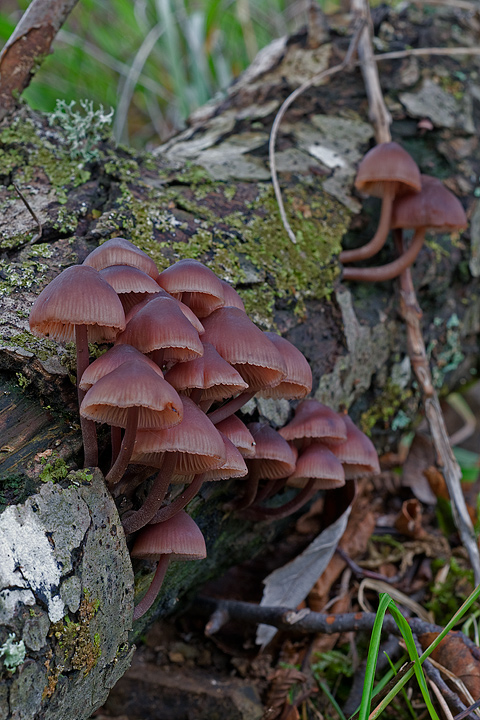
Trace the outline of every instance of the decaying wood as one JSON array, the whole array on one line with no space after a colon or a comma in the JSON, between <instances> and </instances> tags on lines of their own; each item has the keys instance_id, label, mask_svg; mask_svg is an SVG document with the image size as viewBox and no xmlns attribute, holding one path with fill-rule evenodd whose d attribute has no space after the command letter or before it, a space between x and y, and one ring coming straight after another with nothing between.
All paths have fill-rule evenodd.
<instances>
[{"instance_id":1,"label":"decaying wood","mask_svg":"<svg viewBox=\"0 0 480 720\"><path fill-rule=\"evenodd\" d=\"M0 717L12 718L12 699L25 702L24 718L86 717L102 699L114 676L125 668L129 651L124 644L131 616L131 594L119 621L100 627L104 587L91 584L101 576L115 595L134 584L121 531L108 542L114 560L127 568L112 575L104 557L96 551L87 584L82 574L87 562L85 539L105 544L115 508L109 496L90 494L101 482L65 478L57 484L44 484L38 476L55 451L71 468L81 460L71 350L29 336L27 317L36 294L61 269L84 258L104 237L126 236L152 255L161 269L181 257L197 257L238 288L252 317L262 328L278 330L300 348L312 365L315 396L336 408L344 407L372 430L379 449L386 449L398 439L399 427L415 415L420 401L407 356L403 323L398 316L396 290L391 282L367 289L342 283L337 256L342 246L361 245L369 236L379 207L354 195L355 167L373 139L361 74L357 68L312 88L291 106L279 130L277 164L287 213L298 241L294 246L282 229L270 181L268 141L272 121L283 100L304 81L341 61L350 42L343 32L349 18L331 18L329 35L318 44L305 33L277 41L263 52L222 99L196 111L187 129L151 155L139 155L115 146L91 125L87 142L78 142L70 118L53 122L22 107L0 125L0 251L1 336L0 351L0 500L11 505L0 516L7 529L46 497L58 496L77 518L75 507L83 507L69 583L81 590L68 613L70 622L81 625L81 612L89 613L83 590L100 606L88 622L92 652L105 641L108 648L86 673L74 642L65 658L66 617L54 628L47 600L21 576L21 587L2 577L2 598L17 588L24 593L0 622L0 647L11 633L26 644L26 661L1 676ZM380 70L394 137L409 148L424 171L441 176L462 201L472 222L462 238L439 237L424 247L415 266L414 277L423 311L423 331L437 369L436 386L453 387L477 369L480 322L480 205L474 193L480 172L478 143L480 109L479 58L404 58L384 63ZM249 524L223 512L236 484L209 487L190 507L207 537L208 559L171 573L156 607L134 628L130 642L157 616L167 614L192 590L271 539L279 527ZM374 12L377 41L384 48L455 45L452 28L461 27L461 44L478 45L479 19L468 9L439 7L433 15L413 6L400 14L383 8ZM288 416L289 404L258 400L253 411L282 425ZM42 242L27 243L39 228L10 183L16 182L43 227ZM65 530L45 527L52 535L51 557L60 564ZM84 695L85 711L66 708L66 692L72 686ZM134 568L138 594L147 586L151 569L140 563ZM33 641L27 628L31 611L43 619ZM61 589L67 578L60 577L50 596L62 600ZM130 508L130 496L116 499L121 514ZM434 130L425 132L416 122L427 116ZM103 522L92 523L94 513L106 514Z\"/></svg>"}]
</instances>

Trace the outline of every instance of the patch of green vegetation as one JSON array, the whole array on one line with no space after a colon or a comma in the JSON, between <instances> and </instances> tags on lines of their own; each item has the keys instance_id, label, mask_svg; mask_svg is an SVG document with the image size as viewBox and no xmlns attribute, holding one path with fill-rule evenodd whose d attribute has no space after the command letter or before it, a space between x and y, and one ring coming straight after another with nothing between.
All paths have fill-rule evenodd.
<instances>
[{"instance_id":1,"label":"patch of green vegetation","mask_svg":"<svg viewBox=\"0 0 480 720\"><path fill-rule=\"evenodd\" d=\"M18 385L23 392L26 388L27 388L30 383L30 380L24 376L21 372L17 372L16 374L17 382Z\"/></svg>"},{"instance_id":2,"label":"patch of green vegetation","mask_svg":"<svg viewBox=\"0 0 480 720\"><path fill-rule=\"evenodd\" d=\"M18 666L24 662L26 654L26 649L23 640L16 641L16 637L14 633L10 633L2 646L0 646L0 658L3 658L3 666L10 672L14 672Z\"/></svg>"},{"instance_id":3,"label":"patch of green vegetation","mask_svg":"<svg viewBox=\"0 0 480 720\"><path fill-rule=\"evenodd\" d=\"M114 113L113 107L107 114L101 105L97 110L93 110L93 101L85 99L79 100L80 111L75 108L76 101L68 103L58 98L55 108L49 118L49 124L58 126L63 130L70 157L74 160L86 163L99 158L100 152L99 147L100 142L110 136L110 128Z\"/></svg>"},{"instance_id":4,"label":"patch of green vegetation","mask_svg":"<svg viewBox=\"0 0 480 720\"><path fill-rule=\"evenodd\" d=\"M49 458L43 456L40 460L43 467L39 475L41 482L50 482L54 483L65 479L69 472L68 466L64 460L53 453Z\"/></svg>"},{"instance_id":5,"label":"patch of green vegetation","mask_svg":"<svg viewBox=\"0 0 480 720\"><path fill-rule=\"evenodd\" d=\"M0 512L4 510L8 505L12 504L14 505L23 502L29 495L32 489L33 483L24 476L20 474L13 474L9 475L2 475L0 478ZM3 458L3 453L8 451L0 448L0 458Z\"/></svg>"},{"instance_id":6,"label":"patch of green vegetation","mask_svg":"<svg viewBox=\"0 0 480 720\"><path fill-rule=\"evenodd\" d=\"M397 419L396 426L406 427L409 422L408 417L404 413L398 417L401 409L412 396L412 390L400 387L389 378L386 383L377 399L370 405L369 409L362 414L360 420L360 427L364 433L370 436L374 427L378 424L382 424L382 429L389 429Z\"/></svg>"},{"instance_id":7,"label":"patch of green vegetation","mask_svg":"<svg viewBox=\"0 0 480 720\"><path fill-rule=\"evenodd\" d=\"M101 655L101 641L99 633L94 633L92 638L90 625L100 606L100 601L97 599L91 600L88 590L84 590L84 594L77 615L79 620L71 620L68 615L61 621L52 625L50 634L54 635L63 651L66 665L70 664L73 669L82 670L85 677L95 667Z\"/></svg>"},{"instance_id":8,"label":"patch of green vegetation","mask_svg":"<svg viewBox=\"0 0 480 720\"><path fill-rule=\"evenodd\" d=\"M46 338L37 338L27 331L26 331L4 340L4 343L13 349L18 347L30 352L43 361L47 360L50 357L58 355L59 351L59 345L53 341Z\"/></svg>"},{"instance_id":9,"label":"patch of green vegetation","mask_svg":"<svg viewBox=\"0 0 480 720\"><path fill-rule=\"evenodd\" d=\"M461 566L456 557L451 557L449 561L449 571L444 582L440 584L434 584L431 588L431 597L425 604L426 609L434 613L435 622L440 625L444 626L471 592L475 584L472 570ZM445 566L445 558L437 558L432 561L432 570L433 576Z\"/></svg>"}]
</instances>

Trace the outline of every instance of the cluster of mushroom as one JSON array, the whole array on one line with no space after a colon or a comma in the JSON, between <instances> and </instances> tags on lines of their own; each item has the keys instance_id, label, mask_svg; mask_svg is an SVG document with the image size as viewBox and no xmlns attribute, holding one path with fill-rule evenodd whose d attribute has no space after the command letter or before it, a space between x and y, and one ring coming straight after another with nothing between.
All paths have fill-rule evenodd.
<instances>
[{"instance_id":1,"label":"cluster of mushroom","mask_svg":"<svg viewBox=\"0 0 480 720\"><path fill-rule=\"evenodd\" d=\"M340 255L340 261L344 264L368 259L378 253L385 243L390 230L394 230L398 256L395 260L382 266L357 268L346 266L343 271L343 280L383 281L395 278L412 265L420 251L427 231L451 233L465 228L468 222L460 201L437 178L422 174L413 158L396 142L380 143L372 148L361 161L355 181L356 188L367 195L382 198L381 216L374 237L364 245L355 249L343 251ZM404 229L414 229L414 235L407 250L403 249L402 235Z\"/></svg>"},{"instance_id":2,"label":"cluster of mushroom","mask_svg":"<svg viewBox=\"0 0 480 720\"><path fill-rule=\"evenodd\" d=\"M129 464L146 467L145 478L157 471L143 506L122 518L126 534L140 531L133 545L132 556L160 560L150 589L135 610L134 619L146 612L158 593L169 559L205 558L205 543L196 524L183 510L205 481L248 476L245 493L236 506L253 518L282 517L298 508L320 488L343 484L351 463L371 473L379 469L374 446L349 421L313 400L302 402L293 421L279 432L254 422L247 428L235 414L254 394L292 399L303 399L311 392L312 376L307 360L290 342L274 333L263 333L247 316L240 295L207 267L192 259L181 260L160 273L152 259L125 238L113 238L94 250L81 265L67 268L42 291L30 312L31 333L61 341L77 341L77 382L86 467L99 464L95 423L107 423L111 428L112 461L105 478L110 488L119 487ZM259 504L287 484L303 488L295 499L280 508L263 507ZM114 345L90 364L88 342L110 343ZM168 504L165 500L171 483L184 484L183 492ZM367 450L354 449L363 442Z\"/></svg>"}]
</instances>

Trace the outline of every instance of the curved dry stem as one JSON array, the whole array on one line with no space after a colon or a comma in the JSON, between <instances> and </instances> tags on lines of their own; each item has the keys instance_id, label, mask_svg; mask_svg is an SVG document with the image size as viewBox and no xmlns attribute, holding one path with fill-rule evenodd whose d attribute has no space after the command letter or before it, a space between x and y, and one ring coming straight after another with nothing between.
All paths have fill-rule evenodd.
<instances>
[{"instance_id":1,"label":"curved dry stem","mask_svg":"<svg viewBox=\"0 0 480 720\"><path fill-rule=\"evenodd\" d=\"M76 362L77 384L77 392L79 408L86 393L80 389L79 384L82 376L89 365L88 334L88 330L86 325L75 325L75 337L77 357ZM98 466L98 449L95 422L80 415L80 421L84 450L84 467L94 467Z\"/></svg>"},{"instance_id":2,"label":"curved dry stem","mask_svg":"<svg viewBox=\"0 0 480 720\"><path fill-rule=\"evenodd\" d=\"M343 263L354 262L367 259L378 253L384 245L387 239L390 228L393 201L395 197L395 191L394 184L388 186L382 200L380 220L376 231L372 239L367 243L361 247L350 250L342 251L339 256L339 260Z\"/></svg>"},{"instance_id":3,"label":"curved dry stem","mask_svg":"<svg viewBox=\"0 0 480 720\"><path fill-rule=\"evenodd\" d=\"M418 228L415 233L409 248L398 258L394 261L385 265L376 267L360 268L344 268L343 272L342 279L347 280L377 282L389 280L398 276L407 268L413 264L420 251L424 241L426 228Z\"/></svg>"},{"instance_id":4,"label":"curved dry stem","mask_svg":"<svg viewBox=\"0 0 480 720\"><path fill-rule=\"evenodd\" d=\"M175 468L177 457L176 452L167 453L161 468L156 477L150 491L141 508L123 521L124 530L127 535L137 531L149 523L155 515L161 506L167 493Z\"/></svg>"},{"instance_id":5,"label":"curved dry stem","mask_svg":"<svg viewBox=\"0 0 480 720\"><path fill-rule=\"evenodd\" d=\"M247 390L231 400L230 400L222 406L207 415L209 419L213 424L217 424L223 420L224 420L232 415L251 399L256 393Z\"/></svg>"},{"instance_id":6,"label":"curved dry stem","mask_svg":"<svg viewBox=\"0 0 480 720\"><path fill-rule=\"evenodd\" d=\"M185 508L188 503L193 499L200 489L204 481L205 474L200 474L195 476L192 482L187 485L181 494L177 497L171 503L157 511L151 520L149 524L155 524L166 521Z\"/></svg>"},{"instance_id":7,"label":"curved dry stem","mask_svg":"<svg viewBox=\"0 0 480 720\"><path fill-rule=\"evenodd\" d=\"M254 521L271 519L275 520L287 517L297 511L315 495L316 491L315 479L310 479L303 489L298 493L296 497L279 507L273 508L264 508L256 505L249 508L245 513L246 518Z\"/></svg>"},{"instance_id":8,"label":"curved dry stem","mask_svg":"<svg viewBox=\"0 0 480 720\"><path fill-rule=\"evenodd\" d=\"M156 598L161 588L169 562L169 555L162 555L159 560L154 577L150 586L145 595L134 609L133 617L133 621L137 620L145 614L149 610Z\"/></svg>"},{"instance_id":9,"label":"curved dry stem","mask_svg":"<svg viewBox=\"0 0 480 720\"><path fill-rule=\"evenodd\" d=\"M106 476L106 482L111 487L121 480L123 475L126 470L131 457L134 445L138 423L139 411L139 406L129 408L126 427L119 454L114 464L109 472Z\"/></svg>"}]
</instances>

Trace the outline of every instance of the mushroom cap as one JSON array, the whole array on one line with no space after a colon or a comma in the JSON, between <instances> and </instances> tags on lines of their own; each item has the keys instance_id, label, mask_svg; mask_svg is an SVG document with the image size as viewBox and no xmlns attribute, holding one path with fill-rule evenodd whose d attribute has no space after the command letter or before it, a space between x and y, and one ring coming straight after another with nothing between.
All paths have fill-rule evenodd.
<instances>
[{"instance_id":1,"label":"mushroom cap","mask_svg":"<svg viewBox=\"0 0 480 720\"><path fill-rule=\"evenodd\" d=\"M230 440L238 449L244 458L251 458L255 456L255 441L252 435L244 423L236 415L232 415L216 424L216 428Z\"/></svg>"},{"instance_id":2,"label":"mushroom cap","mask_svg":"<svg viewBox=\"0 0 480 720\"><path fill-rule=\"evenodd\" d=\"M236 289L231 286L227 281L221 280L222 285L224 293L224 305L227 306L237 307L238 308L245 312L245 307L242 299Z\"/></svg>"},{"instance_id":3,"label":"mushroom cap","mask_svg":"<svg viewBox=\"0 0 480 720\"><path fill-rule=\"evenodd\" d=\"M421 192L414 194L410 194L394 199L391 224L392 228L415 228L425 227L438 232L450 232L467 227L467 220L465 212L458 198L444 186L442 182L430 176L421 175L422 185Z\"/></svg>"},{"instance_id":4,"label":"mushroom cap","mask_svg":"<svg viewBox=\"0 0 480 720\"><path fill-rule=\"evenodd\" d=\"M272 388L267 388L259 392L260 396L291 399L298 399L303 398L311 392L312 386L312 371L306 359L300 351L290 342L278 334L271 332L265 332L265 334L280 352L284 361L286 369L286 377L277 385Z\"/></svg>"},{"instance_id":5,"label":"mushroom cap","mask_svg":"<svg viewBox=\"0 0 480 720\"><path fill-rule=\"evenodd\" d=\"M297 487L304 487L307 482L311 479L316 479L316 485L317 489L329 489L343 486L345 483L345 473L341 462L329 449L317 443L308 446L300 455L296 464L295 471L288 478L287 485Z\"/></svg>"},{"instance_id":6,"label":"mushroom cap","mask_svg":"<svg viewBox=\"0 0 480 720\"><path fill-rule=\"evenodd\" d=\"M204 481L214 481L231 478L243 477L247 475L248 470L244 460L240 452L235 446L225 435L220 432L222 438L225 446L225 461L220 467L211 469L206 471Z\"/></svg>"},{"instance_id":7,"label":"mushroom cap","mask_svg":"<svg viewBox=\"0 0 480 720\"><path fill-rule=\"evenodd\" d=\"M179 300L175 298L157 285L157 291L155 295L152 295L136 304L126 313L126 323L128 323L136 313L144 307L149 301L154 299L157 297L164 297L172 299L175 301L182 312L189 322L193 325L200 335L204 333L204 327L193 311L187 306Z\"/></svg>"},{"instance_id":8,"label":"mushroom cap","mask_svg":"<svg viewBox=\"0 0 480 720\"><path fill-rule=\"evenodd\" d=\"M116 265L104 268L99 271L100 275L110 284L119 296L125 311L126 312L147 296L154 294L158 292L158 286L153 278L141 270L137 268L127 265Z\"/></svg>"},{"instance_id":9,"label":"mushroom cap","mask_svg":"<svg viewBox=\"0 0 480 720\"><path fill-rule=\"evenodd\" d=\"M93 342L113 342L117 334L125 328L125 316L121 302L113 289L100 275L95 269L84 266L72 266L65 269L45 287L35 301L31 311L29 320L31 332L35 335L52 338L60 342L75 341L75 326L88 326L88 341Z\"/></svg>"},{"instance_id":10,"label":"mushroom cap","mask_svg":"<svg viewBox=\"0 0 480 720\"><path fill-rule=\"evenodd\" d=\"M353 423L349 416L343 416L347 430L347 437L346 441L340 444L332 445L329 448L342 463L344 467L346 479L351 479L363 475L374 474L378 474L380 471L378 456L374 446L370 439Z\"/></svg>"},{"instance_id":11,"label":"mushroom cap","mask_svg":"<svg viewBox=\"0 0 480 720\"><path fill-rule=\"evenodd\" d=\"M91 252L84 261L83 265L92 267L98 270L111 266L118 265L128 265L138 268L154 279L158 276L158 269L155 263L148 254L141 250L128 240L120 237L116 237L108 240Z\"/></svg>"},{"instance_id":12,"label":"mushroom cap","mask_svg":"<svg viewBox=\"0 0 480 720\"><path fill-rule=\"evenodd\" d=\"M296 408L294 418L286 425L279 430L282 437L289 441L303 440L308 439L318 439L331 444L345 441L347 437L347 433L344 418L327 406L314 399L308 399L301 402Z\"/></svg>"},{"instance_id":13,"label":"mushroom cap","mask_svg":"<svg viewBox=\"0 0 480 720\"><path fill-rule=\"evenodd\" d=\"M160 368L149 358L144 355L138 350L132 346L128 345L116 345L111 348L105 353L99 357L88 366L84 372L80 381L79 386L81 390L87 391L103 376L111 372L126 361L134 359L144 362L156 372L159 376L163 378L163 374Z\"/></svg>"},{"instance_id":14,"label":"mushroom cap","mask_svg":"<svg viewBox=\"0 0 480 720\"><path fill-rule=\"evenodd\" d=\"M217 401L231 397L245 390L248 386L237 371L225 360L224 360L210 343L203 343L203 356L190 361L178 363L166 373L166 379L178 391L183 391L194 388L203 389L202 400Z\"/></svg>"},{"instance_id":15,"label":"mushroom cap","mask_svg":"<svg viewBox=\"0 0 480 720\"><path fill-rule=\"evenodd\" d=\"M187 361L203 355L203 346L197 331L184 315L173 298L163 297L156 297L145 304L139 311L132 315L124 331L117 338L116 343L133 345L143 353L148 353L160 349L164 351L164 361Z\"/></svg>"},{"instance_id":16,"label":"mushroom cap","mask_svg":"<svg viewBox=\"0 0 480 720\"><path fill-rule=\"evenodd\" d=\"M256 448L255 457L248 461L249 468L253 471L259 479L278 479L289 476L294 472L297 455L295 449L290 446L281 436L281 435L269 425L256 422L250 423L247 426L253 437L256 444Z\"/></svg>"},{"instance_id":17,"label":"mushroom cap","mask_svg":"<svg viewBox=\"0 0 480 720\"><path fill-rule=\"evenodd\" d=\"M222 284L220 280L211 269L194 259L186 258L175 263L161 273L156 279L158 284L175 297L179 298L193 310L198 317L202 318L208 315L216 309L224 305L224 293Z\"/></svg>"},{"instance_id":18,"label":"mushroom cap","mask_svg":"<svg viewBox=\"0 0 480 720\"><path fill-rule=\"evenodd\" d=\"M248 384L251 391L256 392L267 387L271 387L278 384L286 375L285 365L281 355L275 346L263 332L250 320L246 314L237 307L221 307L203 320L205 332L202 338L203 342L210 342L221 356L234 367Z\"/></svg>"},{"instance_id":19,"label":"mushroom cap","mask_svg":"<svg viewBox=\"0 0 480 720\"><path fill-rule=\"evenodd\" d=\"M101 378L87 391L80 408L81 415L89 419L119 427L127 427L129 411L132 407L139 407L138 428L156 428L171 427L180 423L183 416L183 408L181 399L172 386L144 362L136 359L124 362L115 369Z\"/></svg>"},{"instance_id":20,"label":"mushroom cap","mask_svg":"<svg viewBox=\"0 0 480 720\"><path fill-rule=\"evenodd\" d=\"M222 437L213 424L194 402L186 397L182 397L183 409L183 420L174 428L162 430L138 430L131 461L155 467L162 467L164 452L177 452L177 462L175 470L175 474L180 476L203 473L210 469L221 466L225 461L225 447Z\"/></svg>"},{"instance_id":21,"label":"mushroom cap","mask_svg":"<svg viewBox=\"0 0 480 720\"><path fill-rule=\"evenodd\" d=\"M396 183L395 195L412 192L419 192L421 188L420 172L417 165L409 153L396 142L379 143L368 151L360 163L355 181L355 187L360 191L376 197L383 197L386 185L390 183Z\"/></svg>"},{"instance_id":22,"label":"mushroom cap","mask_svg":"<svg viewBox=\"0 0 480 720\"><path fill-rule=\"evenodd\" d=\"M170 555L170 560L185 560L202 559L206 557L206 550L204 538L196 522L183 510L164 522L148 525L140 530L136 537L135 542L131 551L131 556L148 560L158 560L161 555Z\"/></svg>"}]
</instances>

